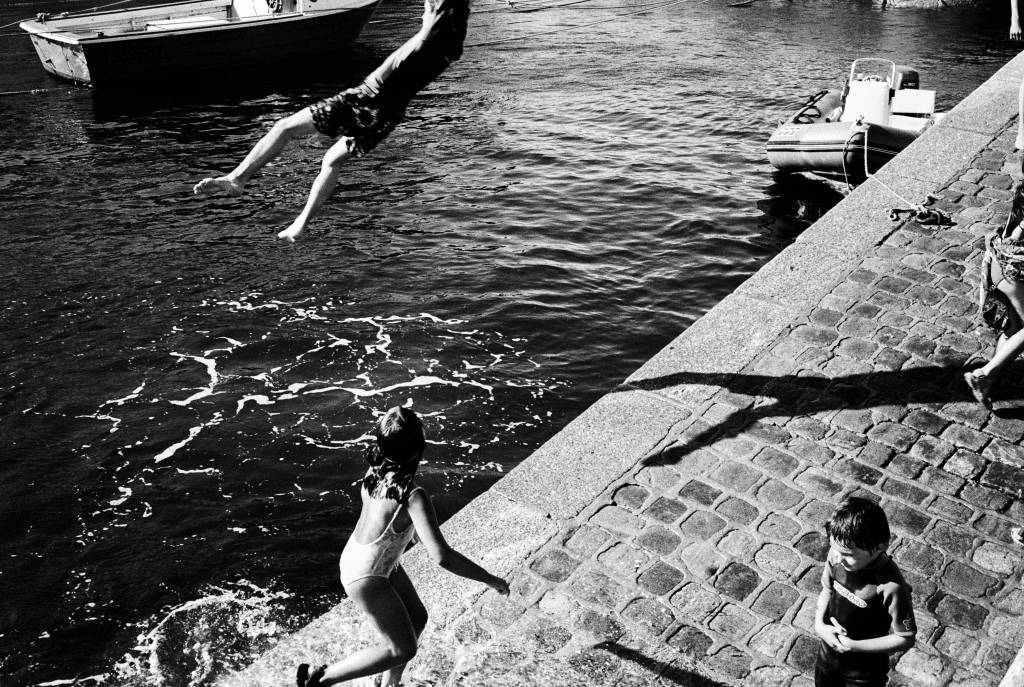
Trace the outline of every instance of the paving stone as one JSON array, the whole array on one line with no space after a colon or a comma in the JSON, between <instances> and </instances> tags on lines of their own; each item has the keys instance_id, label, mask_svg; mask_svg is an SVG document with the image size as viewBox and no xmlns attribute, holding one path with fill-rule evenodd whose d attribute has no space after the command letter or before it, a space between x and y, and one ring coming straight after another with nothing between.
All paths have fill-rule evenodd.
<instances>
[{"instance_id":1,"label":"paving stone","mask_svg":"<svg viewBox=\"0 0 1024 687\"><path fill-rule=\"evenodd\" d=\"M937 468L927 467L921 475L920 482L935 492L951 495L955 495L959 493L965 482L962 478Z\"/></svg>"},{"instance_id":2,"label":"paving stone","mask_svg":"<svg viewBox=\"0 0 1024 687\"><path fill-rule=\"evenodd\" d=\"M704 506L709 506L723 493L718 489L698 480L691 480L678 492L683 499L691 501Z\"/></svg>"},{"instance_id":3,"label":"paving stone","mask_svg":"<svg viewBox=\"0 0 1024 687\"><path fill-rule=\"evenodd\" d=\"M682 655L690 659L703 659L714 642L712 638L700 630L690 625L682 625L668 640L668 644L674 648Z\"/></svg>"},{"instance_id":4,"label":"paving stone","mask_svg":"<svg viewBox=\"0 0 1024 687\"><path fill-rule=\"evenodd\" d=\"M641 521L636 515L616 506L605 506L595 513L591 518L591 523L621 534L632 534L639 530L641 526Z\"/></svg>"},{"instance_id":5,"label":"paving stone","mask_svg":"<svg viewBox=\"0 0 1024 687\"><path fill-rule=\"evenodd\" d=\"M988 423L984 428L985 432L1007 441L1016 447L1024 436L1024 420L1013 418L1004 418L993 414Z\"/></svg>"},{"instance_id":6,"label":"paving stone","mask_svg":"<svg viewBox=\"0 0 1024 687\"><path fill-rule=\"evenodd\" d=\"M918 439L919 435L915 430L893 422L884 422L870 429L867 435L871 440L876 441L896 450L902 452L908 451Z\"/></svg>"},{"instance_id":7,"label":"paving stone","mask_svg":"<svg viewBox=\"0 0 1024 687\"><path fill-rule=\"evenodd\" d=\"M943 629L941 635L935 643L935 648L947 655L952 656L965 663L971 661L977 653L981 643L969 634L955 627L948 627Z\"/></svg>"},{"instance_id":8,"label":"paving stone","mask_svg":"<svg viewBox=\"0 0 1024 687\"><path fill-rule=\"evenodd\" d=\"M569 580L566 588L576 598L609 610L617 607L623 603L630 594L627 590L611 578L598 570L589 569L579 571Z\"/></svg>"},{"instance_id":9,"label":"paving stone","mask_svg":"<svg viewBox=\"0 0 1024 687\"><path fill-rule=\"evenodd\" d=\"M957 595L968 598L981 598L991 588L999 584L998 580L958 561L952 561L942 574L941 581L948 589L955 591Z\"/></svg>"},{"instance_id":10,"label":"paving stone","mask_svg":"<svg viewBox=\"0 0 1024 687\"><path fill-rule=\"evenodd\" d=\"M803 501L803 494L776 479L771 479L758 488L756 495L757 499L769 510L785 511Z\"/></svg>"},{"instance_id":11,"label":"paving stone","mask_svg":"<svg viewBox=\"0 0 1024 687\"><path fill-rule=\"evenodd\" d=\"M761 578L753 569L741 563L733 562L720 572L714 582L715 588L732 598L742 602L761 584Z\"/></svg>"},{"instance_id":12,"label":"paving stone","mask_svg":"<svg viewBox=\"0 0 1024 687\"><path fill-rule=\"evenodd\" d=\"M883 504L883 508L888 516L890 527L916 535L921 534L930 521L930 517L917 508L911 507L895 501L889 501Z\"/></svg>"},{"instance_id":13,"label":"paving stone","mask_svg":"<svg viewBox=\"0 0 1024 687\"><path fill-rule=\"evenodd\" d=\"M801 508L799 512L799 516L806 524L822 529L830 517L835 506L820 500L812 499Z\"/></svg>"},{"instance_id":14,"label":"paving stone","mask_svg":"<svg viewBox=\"0 0 1024 687\"><path fill-rule=\"evenodd\" d=\"M753 462L767 471L777 476L785 477L792 473L797 467L799 462L796 458L790 455L773 448L769 447L763 450L755 457Z\"/></svg>"},{"instance_id":15,"label":"paving stone","mask_svg":"<svg viewBox=\"0 0 1024 687\"><path fill-rule=\"evenodd\" d=\"M769 513L767 517L758 526L757 531L764 536L787 542L792 540L799 532L801 528L800 524L796 521L784 515L776 513Z\"/></svg>"},{"instance_id":16,"label":"paving stone","mask_svg":"<svg viewBox=\"0 0 1024 687\"><path fill-rule=\"evenodd\" d=\"M815 637L809 635L799 634L794 642L787 657L787 662L802 673L813 674L817 654L820 641Z\"/></svg>"},{"instance_id":17,"label":"paving stone","mask_svg":"<svg viewBox=\"0 0 1024 687\"><path fill-rule=\"evenodd\" d=\"M741 559L748 559L753 552L755 541L754 537L750 534L741 530L732 530L723 537L718 543L718 548L724 553L734 558Z\"/></svg>"},{"instance_id":18,"label":"paving stone","mask_svg":"<svg viewBox=\"0 0 1024 687\"><path fill-rule=\"evenodd\" d=\"M874 424L869 410L842 410L837 413L833 420L834 425L852 432L856 434L863 434Z\"/></svg>"},{"instance_id":19,"label":"paving stone","mask_svg":"<svg viewBox=\"0 0 1024 687\"><path fill-rule=\"evenodd\" d=\"M798 435L810 440L817 441L825 437L829 430L829 426L815 418L807 416L798 416L785 425L794 435Z\"/></svg>"},{"instance_id":20,"label":"paving stone","mask_svg":"<svg viewBox=\"0 0 1024 687\"><path fill-rule=\"evenodd\" d=\"M886 494L914 504L921 504L929 494L926 490L919 488L908 482L889 477L884 480L881 485L882 492Z\"/></svg>"},{"instance_id":21,"label":"paving stone","mask_svg":"<svg viewBox=\"0 0 1024 687\"><path fill-rule=\"evenodd\" d=\"M702 587L699 583L692 582L685 585L672 595L669 601L670 605L677 610L679 617L693 623L702 623L724 603L723 597L707 588Z\"/></svg>"},{"instance_id":22,"label":"paving stone","mask_svg":"<svg viewBox=\"0 0 1024 687\"><path fill-rule=\"evenodd\" d=\"M927 435L922 435L911 449L910 454L913 457L931 465L936 466L941 465L946 459L957 451L957 448L952 444L936 437Z\"/></svg>"},{"instance_id":23,"label":"paving stone","mask_svg":"<svg viewBox=\"0 0 1024 687\"><path fill-rule=\"evenodd\" d=\"M688 508L685 504L680 501L671 498L663 497L657 497L652 503L643 513L647 516L657 521L667 524L673 523L678 520L687 512Z\"/></svg>"},{"instance_id":24,"label":"paving stone","mask_svg":"<svg viewBox=\"0 0 1024 687\"><path fill-rule=\"evenodd\" d=\"M977 453L960 449L943 464L944 469L953 474L968 479L974 478L982 472L988 463L980 456Z\"/></svg>"},{"instance_id":25,"label":"paving stone","mask_svg":"<svg viewBox=\"0 0 1024 687\"><path fill-rule=\"evenodd\" d=\"M568 617L577 612L580 607L577 601L562 591L557 589L546 592L541 598L538 603L538 608L543 612L550 615L558 617Z\"/></svg>"},{"instance_id":26,"label":"paving stone","mask_svg":"<svg viewBox=\"0 0 1024 687\"><path fill-rule=\"evenodd\" d=\"M680 475L677 470L667 465L649 465L641 469L636 476L637 481L662 491L667 491L676 488L680 481Z\"/></svg>"},{"instance_id":27,"label":"paving stone","mask_svg":"<svg viewBox=\"0 0 1024 687\"><path fill-rule=\"evenodd\" d=\"M928 464L920 459L907 454L895 454L887 466L890 471L895 473L900 476L911 479L917 478Z\"/></svg>"},{"instance_id":28,"label":"paving stone","mask_svg":"<svg viewBox=\"0 0 1024 687\"><path fill-rule=\"evenodd\" d=\"M989 626L989 635L996 640L1001 641L1016 647L1021 647L1024 642L1024 621L1019 617L998 616L993 618Z\"/></svg>"},{"instance_id":29,"label":"paving stone","mask_svg":"<svg viewBox=\"0 0 1024 687\"><path fill-rule=\"evenodd\" d=\"M976 507L986 510L1001 511L1009 505L1010 501L1010 497L999 491L970 483L966 483L959 495L963 500Z\"/></svg>"},{"instance_id":30,"label":"paving stone","mask_svg":"<svg viewBox=\"0 0 1024 687\"><path fill-rule=\"evenodd\" d=\"M700 579L709 580L713 577L725 566L727 559L711 542L701 540L686 547L680 555L680 559L693 575Z\"/></svg>"},{"instance_id":31,"label":"paving stone","mask_svg":"<svg viewBox=\"0 0 1024 687\"><path fill-rule=\"evenodd\" d=\"M1009 667L1016 654L1016 648L1010 648L1004 645L992 642L982 641L982 645L975 660L975 664L981 666L994 670L998 675L1003 675Z\"/></svg>"},{"instance_id":32,"label":"paving stone","mask_svg":"<svg viewBox=\"0 0 1024 687\"><path fill-rule=\"evenodd\" d=\"M926 435L934 435L939 433L949 424L948 420L936 414L924 409L916 408L910 411L903 422L913 429Z\"/></svg>"},{"instance_id":33,"label":"paving stone","mask_svg":"<svg viewBox=\"0 0 1024 687\"><path fill-rule=\"evenodd\" d=\"M683 520L679 527L682 532L685 539L696 541L705 541L725 526L726 522L723 518L704 510L696 510Z\"/></svg>"},{"instance_id":34,"label":"paving stone","mask_svg":"<svg viewBox=\"0 0 1024 687\"><path fill-rule=\"evenodd\" d=\"M758 596L751 606L751 610L774 620L780 620L796 606L801 598L800 592L792 586L776 582L770 582Z\"/></svg>"},{"instance_id":35,"label":"paving stone","mask_svg":"<svg viewBox=\"0 0 1024 687\"><path fill-rule=\"evenodd\" d=\"M748 465L732 460L725 460L711 473L710 477L733 492L744 492L763 478L763 473Z\"/></svg>"},{"instance_id":36,"label":"paving stone","mask_svg":"<svg viewBox=\"0 0 1024 687\"><path fill-rule=\"evenodd\" d=\"M591 684L599 685L608 683L615 674L621 667L621 659L610 653L597 648L587 648L566 658L566 663L578 673L587 677Z\"/></svg>"},{"instance_id":37,"label":"paving stone","mask_svg":"<svg viewBox=\"0 0 1024 687\"><path fill-rule=\"evenodd\" d=\"M734 521L744 525L748 525L759 517L759 512L756 506L736 497L730 497L718 505L715 510L720 514Z\"/></svg>"},{"instance_id":38,"label":"paving stone","mask_svg":"<svg viewBox=\"0 0 1024 687\"><path fill-rule=\"evenodd\" d=\"M1018 589L1012 589L1002 597L993 600L993 605L1000 610L1010 615L1017 616L1024 615L1024 590Z\"/></svg>"},{"instance_id":39,"label":"paving stone","mask_svg":"<svg viewBox=\"0 0 1024 687\"><path fill-rule=\"evenodd\" d=\"M674 620L674 616L671 610L659 601L648 598L639 598L629 602L622 612L622 617L628 621L638 625L652 634L659 635L666 630Z\"/></svg>"},{"instance_id":40,"label":"paving stone","mask_svg":"<svg viewBox=\"0 0 1024 687\"><path fill-rule=\"evenodd\" d=\"M634 578L651 560L651 556L645 551L639 548L623 542L617 542L597 556L597 560L610 571L625 578Z\"/></svg>"},{"instance_id":41,"label":"paving stone","mask_svg":"<svg viewBox=\"0 0 1024 687\"><path fill-rule=\"evenodd\" d=\"M861 450L857 456L858 460L876 467L886 467L893 458L894 454L892 449L877 442L869 441Z\"/></svg>"},{"instance_id":42,"label":"paving stone","mask_svg":"<svg viewBox=\"0 0 1024 687\"><path fill-rule=\"evenodd\" d=\"M657 562L638 577L638 583L641 588L657 596L662 596L668 593L682 582L685 577L682 571L661 561Z\"/></svg>"},{"instance_id":43,"label":"paving stone","mask_svg":"<svg viewBox=\"0 0 1024 687\"><path fill-rule=\"evenodd\" d=\"M843 488L843 484L828 477L820 471L814 468L810 468L801 473L794 478L794 482L799 486L811 492L821 495L832 497L839 493Z\"/></svg>"},{"instance_id":44,"label":"paving stone","mask_svg":"<svg viewBox=\"0 0 1024 687\"><path fill-rule=\"evenodd\" d=\"M894 551L894 558L902 568L916 571L926 576L934 576L945 564L945 558L942 553L920 542L911 540L904 543Z\"/></svg>"},{"instance_id":45,"label":"paving stone","mask_svg":"<svg viewBox=\"0 0 1024 687\"><path fill-rule=\"evenodd\" d=\"M790 641L796 633L793 628L784 624L772 622L762 627L749 641L750 648L772 659L781 659ZM781 673L787 677L786 685L793 674L787 670ZM755 676L763 674L755 672ZM764 684L762 681L756 684Z\"/></svg>"},{"instance_id":46,"label":"paving stone","mask_svg":"<svg viewBox=\"0 0 1024 687\"><path fill-rule=\"evenodd\" d=\"M639 510L647 499L650 493L647 489L638 485L625 485L616 490L613 498L613 502L618 505L633 511Z\"/></svg>"},{"instance_id":47,"label":"paving stone","mask_svg":"<svg viewBox=\"0 0 1024 687\"><path fill-rule=\"evenodd\" d=\"M841 452L851 452L864 446L867 441L865 437L843 429L833 429L826 438L826 444L832 449L837 449Z\"/></svg>"},{"instance_id":48,"label":"paving stone","mask_svg":"<svg viewBox=\"0 0 1024 687\"><path fill-rule=\"evenodd\" d=\"M780 579L789 579L796 571L801 564L801 560L798 554L789 547L771 543L767 543L760 548L754 556L754 560L760 568L769 574Z\"/></svg>"},{"instance_id":49,"label":"paving stone","mask_svg":"<svg viewBox=\"0 0 1024 687\"><path fill-rule=\"evenodd\" d=\"M579 561L560 549L546 549L530 565L531 570L542 578L552 582L564 582L579 565Z\"/></svg>"},{"instance_id":50,"label":"paving stone","mask_svg":"<svg viewBox=\"0 0 1024 687\"><path fill-rule=\"evenodd\" d=\"M946 593L938 602L935 607L934 612L938 619L948 625L974 630L981 629L990 612L982 606Z\"/></svg>"},{"instance_id":51,"label":"paving stone","mask_svg":"<svg viewBox=\"0 0 1024 687\"><path fill-rule=\"evenodd\" d=\"M805 461L813 462L819 465L824 465L830 462L835 456L834 452L819 444L799 437L795 437L789 443L787 448L794 455Z\"/></svg>"},{"instance_id":52,"label":"paving stone","mask_svg":"<svg viewBox=\"0 0 1024 687\"><path fill-rule=\"evenodd\" d=\"M972 451L978 451L987 443L989 439L988 435L963 425L953 424L942 433L941 438L959 447L965 448Z\"/></svg>"},{"instance_id":53,"label":"paving stone","mask_svg":"<svg viewBox=\"0 0 1024 687\"><path fill-rule=\"evenodd\" d=\"M811 532L802 536L795 544L795 548L806 556L814 560L822 562L825 561L829 545L827 540L823 534L819 532Z\"/></svg>"},{"instance_id":54,"label":"paving stone","mask_svg":"<svg viewBox=\"0 0 1024 687\"><path fill-rule=\"evenodd\" d=\"M961 402L947 403L939 411L942 415L949 418L953 421L974 428L979 429L986 424L991 414L992 413L972 400Z\"/></svg>"},{"instance_id":55,"label":"paving stone","mask_svg":"<svg viewBox=\"0 0 1024 687\"><path fill-rule=\"evenodd\" d=\"M945 668L945 662L941 656L925 653L916 648L911 648L898 661L896 667L897 672L912 679L917 683L923 685L934 685L938 683L938 678Z\"/></svg>"},{"instance_id":56,"label":"paving stone","mask_svg":"<svg viewBox=\"0 0 1024 687\"><path fill-rule=\"evenodd\" d=\"M715 671L735 679L741 679L749 674L752 661L748 654L735 646L726 645L707 660L708 665Z\"/></svg>"},{"instance_id":57,"label":"paving stone","mask_svg":"<svg viewBox=\"0 0 1024 687\"><path fill-rule=\"evenodd\" d=\"M666 556L674 552L681 542L681 537L673 532L661 526L651 526L642 531L636 540L639 545L645 549L658 554L662 556Z\"/></svg>"},{"instance_id":58,"label":"paving stone","mask_svg":"<svg viewBox=\"0 0 1024 687\"><path fill-rule=\"evenodd\" d=\"M947 523L940 521L925 536L929 542L951 553L961 556L966 557L973 546L975 537L970 531L965 531L961 528L955 527Z\"/></svg>"},{"instance_id":59,"label":"paving stone","mask_svg":"<svg viewBox=\"0 0 1024 687\"><path fill-rule=\"evenodd\" d=\"M711 629L725 636L734 642L738 642L753 630L758 621L752 613L733 603L726 603L711 619L708 624Z\"/></svg>"},{"instance_id":60,"label":"paving stone","mask_svg":"<svg viewBox=\"0 0 1024 687\"><path fill-rule=\"evenodd\" d=\"M973 554L972 561L978 566L986 570L1002 575L1010 575L1021 565L1022 557L1019 549L1013 550L985 541Z\"/></svg>"},{"instance_id":61,"label":"paving stone","mask_svg":"<svg viewBox=\"0 0 1024 687\"><path fill-rule=\"evenodd\" d=\"M625 630L621 623L608 614L600 613L585 608L580 610L573 616L573 627L588 633L595 637L598 641L614 641L618 639L624 634Z\"/></svg>"},{"instance_id":62,"label":"paving stone","mask_svg":"<svg viewBox=\"0 0 1024 687\"><path fill-rule=\"evenodd\" d=\"M851 459L843 458L833 468L834 472L856 482L867 485L874 485L881 479L882 475L880 471Z\"/></svg>"},{"instance_id":63,"label":"paving stone","mask_svg":"<svg viewBox=\"0 0 1024 687\"><path fill-rule=\"evenodd\" d=\"M590 557L599 550L610 537L608 532L596 526L588 524L583 524L573 532L565 542L566 548L583 557Z\"/></svg>"},{"instance_id":64,"label":"paving stone","mask_svg":"<svg viewBox=\"0 0 1024 687\"><path fill-rule=\"evenodd\" d=\"M1024 468L997 462L991 462L981 477L981 481L987 485L1018 498L1024 497Z\"/></svg>"},{"instance_id":65,"label":"paving stone","mask_svg":"<svg viewBox=\"0 0 1024 687\"><path fill-rule=\"evenodd\" d=\"M481 617L497 627L508 627L524 614L525 608L508 598L495 595L490 595L480 607L479 612Z\"/></svg>"}]
</instances>

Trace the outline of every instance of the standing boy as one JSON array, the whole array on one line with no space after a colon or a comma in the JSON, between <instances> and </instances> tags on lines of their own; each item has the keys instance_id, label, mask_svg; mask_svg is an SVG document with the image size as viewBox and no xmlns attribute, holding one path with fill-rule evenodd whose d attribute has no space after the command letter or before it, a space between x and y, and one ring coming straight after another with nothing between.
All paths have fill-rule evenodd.
<instances>
[{"instance_id":1,"label":"standing boy","mask_svg":"<svg viewBox=\"0 0 1024 687\"><path fill-rule=\"evenodd\" d=\"M888 679L888 654L906 650L914 645L916 631L910 587L886 551L890 541L890 532L886 515L880 506L867 498L851 497L841 504L825 525L830 547L822 577L822 588L815 617L815 631L822 640L815 665L815 687L883 687Z\"/></svg>"},{"instance_id":2,"label":"standing boy","mask_svg":"<svg viewBox=\"0 0 1024 687\"><path fill-rule=\"evenodd\" d=\"M421 29L393 53L359 85L326 99L278 121L234 170L223 176L205 178L195 185L194 193L223 193L236 196L241 195L246 184L256 172L280 153L288 142L318 132L332 138L338 138L324 156L320 172L314 181L304 208L290 226L278 234L279 238L294 242L334 189L343 163L351 154L364 155L384 139L402 118L406 106L416 93L437 77L462 54L469 12L469 0L425 0Z\"/></svg>"}]
</instances>

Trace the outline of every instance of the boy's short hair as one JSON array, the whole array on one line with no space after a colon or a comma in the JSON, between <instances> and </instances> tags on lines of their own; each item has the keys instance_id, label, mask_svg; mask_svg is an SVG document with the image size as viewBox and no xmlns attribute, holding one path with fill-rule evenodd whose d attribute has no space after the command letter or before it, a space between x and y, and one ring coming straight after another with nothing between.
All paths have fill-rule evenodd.
<instances>
[{"instance_id":1,"label":"boy's short hair","mask_svg":"<svg viewBox=\"0 0 1024 687\"><path fill-rule=\"evenodd\" d=\"M878 504L869 499L861 497L849 497L837 508L825 525L825 530L828 537L841 544L869 551L888 544L891 538L889 526L885 512Z\"/></svg>"}]
</instances>

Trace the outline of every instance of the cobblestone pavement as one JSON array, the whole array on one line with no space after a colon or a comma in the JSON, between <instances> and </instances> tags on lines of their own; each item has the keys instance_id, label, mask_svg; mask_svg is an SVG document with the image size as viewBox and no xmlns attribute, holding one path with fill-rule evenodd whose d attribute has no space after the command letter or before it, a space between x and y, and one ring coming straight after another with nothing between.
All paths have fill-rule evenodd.
<instances>
[{"instance_id":1,"label":"cobblestone pavement","mask_svg":"<svg viewBox=\"0 0 1024 687\"><path fill-rule=\"evenodd\" d=\"M827 542L821 528L837 501L856 492L880 499L896 535L890 551L911 582L919 628L917 647L893 659L890 685L988 687L997 685L1024 641L1024 593L1019 586L1024 560L1008 534L1012 523L1024 521L1024 404L1016 386L998 388L994 413L971 401L961 378L962 366L991 353L992 334L976 329L976 285L984 235L1005 220L1010 207L1016 156L1011 154L1012 131L1008 128L941 192L935 205L951 214L954 225L940 228L904 221L849 274L838 274L832 291L738 375L710 377L681 372L672 379L717 387L710 401L691 405L674 398L680 419L656 452L629 471L578 517L568 521L513 577L513 594L507 599L488 593L428 642L412 674L437 685L745 685L803 687L811 685L816 645L812 619ZM640 386L657 395L657 379Z\"/></svg>"}]
</instances>

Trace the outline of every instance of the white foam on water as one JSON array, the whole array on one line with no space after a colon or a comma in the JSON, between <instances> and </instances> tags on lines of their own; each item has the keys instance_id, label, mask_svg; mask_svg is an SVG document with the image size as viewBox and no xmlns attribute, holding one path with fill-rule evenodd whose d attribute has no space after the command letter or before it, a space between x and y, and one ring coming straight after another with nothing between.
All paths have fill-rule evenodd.
<instances>
[{"instance_id":1,"label":"white foam on water","mask_svg":"<svg viewBox=\"0 0 1024 687\"><path fill-rule=\"evenodd\" d=\"M202 388L196 393L184 400L171 400L170 403L181 406L187 406L194 401L214 394L214 390L219 380L219 375L216 368L217 365L216 360L206 357L172 352L171 355L179 359L191 359L205 366L210 379L210 384L206 387Z\"/></svg>"},{"instance_id":2,"label":"white foam on water","mask_svg":"<svg viewBox=\"0 0 1024 687\"><path fill-rule=\"evenodd\" d=\"M154 462L158 463L172 456L179 450L190 443L207 427L216 425L221 422L222 416L218 410L210 421L191 428L187 437L179 442L171 445L154 457Z\"/></svg>"},{"instance_id":3,"label":"white foam on water","mask_svg":"<svg viewBox=\"0 0 1024 687\"><path fill-rule=\"evenodd\" d=\"M284 602L293 596L286 592L268 590L244 579L234 583L206 588L200 597L180 604L142 624L145 629L138 636L135 647L121 658L105 677L104 684L161 687L208 687L214 684L219 676L248 664L277 638L291 629L282 623L285 616Z\"/></svg>"}]
</instances>

